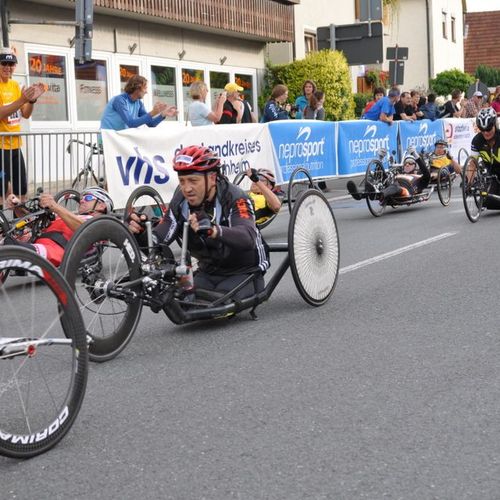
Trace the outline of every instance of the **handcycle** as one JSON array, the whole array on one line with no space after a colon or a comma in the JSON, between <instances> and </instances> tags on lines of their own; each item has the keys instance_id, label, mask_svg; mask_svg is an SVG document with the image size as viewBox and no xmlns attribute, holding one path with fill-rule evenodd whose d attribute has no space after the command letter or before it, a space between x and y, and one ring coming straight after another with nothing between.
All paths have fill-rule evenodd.
<instances>
[{"instance_id":1,"label":"handcycle","mask_svg":"<svg viewBox=\"0 0 500 500\"><path fill-rule=\"evenodd\" d=\"M288 227L288 242L269 244L270 253L281 253L285 255L263 290L243 299L234 299L239 290L256 279L251 273L244 282L225 294L195 288L194 291L185 290L182 284L191 271L187 248L188 225L184 226L180 261L172 261L173 255L168 247L153 247L149 222L147 253L142 253L134 236L125 225L113 217L103 216L87 222L81 226L67 246L61 269L74 292L82 313L89 339L89 358L98 362L110 360L119 354L131 339L137 327L143 306L147 306L154 312L164 311L173 324L182 324L231 316L248 309L254 318L256 308L269 298L289 267L298 290L303 299L312 306L322 306L334 292L338 274L339 254L338 232L333 211L323 195L319 191L312 189L303 193L294 205ZM95 250L95 254L87 257L91 249Z\"/></svg>"},{"instance_id":2,"label":"handcycle","mask_svg":"<svg viewBox=\"0 0 500 500\"><path fill-rule=\"evenodd\" d=\"M0 323L0 454L15 458L29 458L48 450L61 440L71 427L80 409L85 393L88 369L88 354L84 323L72 291L60 273L47 261L30 250L15 246L2 246L0 250L0 273L23 273L25 277L0 287L0 299L2 306Z\"/></svg>"},{"instance_id":3,"label":"handcycle","mask_svg":"<svg viewBox=\"0 0 500 500\"><path fill-rule=\"evenodd\" d=\"M490 173L488 168L482 159L472 156L468 156L465 161L462 171L463 172L462 187L462 195L465 211L468 219L473 223L477 222L485 208L483 204L489 192L492 182L500 182L495 174Z\"/></svg>"},{"instance_id":4,"label":"handcycle","mask_svg":"<svg viewBox=\"0 0 500 500\"><path fill-rule=\"evenodd\" d=\"M442 169L439 174L435 183L429 183L428 187L421 192L409 196L399 197L392 196L389 200L382 199L382 191L395 182L396 176L403 173L402 164L390 163L388 170L384 169L383 159L386 153L385 150L378 153L378 158L373 159L369 162L366 170L364 179L365 191L367 186L372 186L371 191L367 191L364 196L366 200L369 211L375 217L380 217L384 212L388 205L394 208L401 206L409 206L421 202L428 201L433 192L437 189L439 200L443 206L447 206L450 202L452 181L448 169ZM428 161L428 157L423 156L424 161Z\"/></svg>"},{"instance_id":5,"label":"handcycle","mask_svg":"<svg viewBox=\"0 0 500 500\"><path fill-rule=\"evenodd\" d=\"M101 164L103 157L103 149L102 144L82 141L78 139L71 139L68 143L66 149L67 152L72 158L76 156L76 162L80 164L80 158L83 158L83 165L72 181L71 188L79 192L89 186L96 185L100 187L104 187L105 183L104 177L98 177L94 170L94 157L97 156L98 163ZM85 153L79 153L79 149L76 149L76 154L73 153L75 149L82 146L85 148Z\"/></svg>"}]
</instances>

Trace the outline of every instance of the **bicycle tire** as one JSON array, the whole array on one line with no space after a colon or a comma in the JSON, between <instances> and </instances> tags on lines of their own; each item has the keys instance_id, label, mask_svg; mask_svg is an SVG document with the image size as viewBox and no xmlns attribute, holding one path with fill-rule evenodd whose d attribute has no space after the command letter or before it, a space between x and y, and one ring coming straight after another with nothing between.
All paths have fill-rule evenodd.
<instances>
[{"instance_id":1,"label":"bicycle tire","mask_svg":"<svg viewBox=\"0 0 500 500\"><path fill-rule=\"evenodd\" d=\"M339 253L340 255L338 232L335 217L333 211L325 197L319 190L310 189L303 193L294 205L288 228L288 247L292 276L297 289L304 300L312 306L321 306L329 299L335 288L339 271Z\"/></svg>"},{"instance_id":2,"label":"bicycle tire","mask_svg":"<svg viewBox=\"0 0 500 500\"><path fill-rule=\"evenodd\" d=\"M382 163L376 159L372 159L368 164L365 174L365 191L367 184L371 184L374 188L380 192L386 187L385 185L387 178L387 174ZM386 203L381 203L379 199L369 195L366 198L367 206L371 214L375 217L380 217L384 212L386 207Z\"/></svg>"},{"instance_id":3,"label":"bicycle tire","mask_svg":"<svg viewBox=\"0 0 500 500\"><path fill-rule=\"evenodd\" d=\"M287 202L290 215L292 212L294 200L296 202L305 191L306 190L301 190L295 193L294 192L294 181L298 174L302 174L306 177L306 181L308 185L305 189L315 189L314 182L310 173L306 168L302 167L297 167L291 174L288 182L287 197ZM303 184L301 183L295 183L298 184ZM295 185L296 189L298 187Z\"/></svg>"},{"instance_id":4,"label":"bicycle tire","mask_svg":"<svg viewBox=\"0 0 500 500\"><path fill-rule=\"evenodd\" d=\"M437 182L437 186L438 196L440 201L443 206L448 206L450 202L451 198L452 182L451 178L450 173L446 168L442 168L438 173Z\"/></svg>"},{"instance_id":5,"label":"bicycle tire","mask_svg":"<svg viewBox=\"0 0 500 500\"><path fill-rule=\"evenodd\" d=\"M473 157L469 156L464 163L462 181L462 197L467 218L473 223L477 222L479 220L482 210L483 200L482 192L484 183L477 159Z\"/></svg>"},{"instance_id":6,"label":"bicycle tire","mask_svg":"<svg viewBox=\"0 0 500 500\"><path fill-rule=\"evenodd\" d=\"M239 172L235 177L233 181L233 184L239 186L242 182L244 179L248 177L245 172Z\"/></svg>"},{"instance_id":7,"label":"bicycle tire","mask_svg":"<svg viewBox=\"0 0 500 500\"><path fill-rule=\"evenodd\" d=\"M78 209L80 201L80 192L74 189L66 189L58 192L54 195L54 199L56 203L62 206L70 211L75 213L78 212Z\"/></svg>"},{"instance_id":8,"label":"bicycle tire","mask_svg":"<svg viewBox=\"0 0 500 500\"><path fill-rule=\"evenodd\" d=\"M132 212L139 214L145 214L154 224L160 220L165 214L167 210L167 207L158 191L149 186L140 186L133 191L129 197L126 203L123 216L123 221L127 223ZM137 203L142 199L141 203Z\"/></svg>"},{"instance_id":9,"label":"bicycle tire","mask_svg":"<svg viewBox=\"0 0 500 500\"><path fill-rule=\"evenodd\" d=\"M46 260L29 250L13 246L0 247L0 268L16 272L22 270L28 275L13 286L0 287L0 296L4 305L0 319L0 332L21 332L22 339L10 337L9 348L17 350L8 352L0 348L0 454L14 458L29 458L47 451L59 442L68 432L78 415L85 393L88 370L87 343L83 322L72 291L58 270ZM22 348L21 341L26 342Z\"/></svg>"},{"instance_id":10,"label":"bicycle tire","mask_svg":"<svg viewBox=\"0 0 500 500\"><path fill-rule=\"evenodd\" d=\"M8 234L7 233L10 227L10 224L7 218L1 210L0 212L0 244L3 242L4 234ZM9 270L0 270L0 287L5 282L9 274Z\"/></svg>"},{"instance_id":11,"label":"bicycle tire","mask_svg":"<svg viewBox=\"0 0 500 500\"><path fill-rule=\"evenodd\" d=\"M108 291L121 282L138 279L141 275L141 256L135 238L122 223L112 216L100 216L88 221L79 228L66 247L61 270L74 292L82 314L87 334L91 340L89 346L89 360L97 362L104 362L116 357L125 347L131 339L137 327L142 312L142 300L138 298L126 301L109 295Z\"/></svg>"}]
</instances>

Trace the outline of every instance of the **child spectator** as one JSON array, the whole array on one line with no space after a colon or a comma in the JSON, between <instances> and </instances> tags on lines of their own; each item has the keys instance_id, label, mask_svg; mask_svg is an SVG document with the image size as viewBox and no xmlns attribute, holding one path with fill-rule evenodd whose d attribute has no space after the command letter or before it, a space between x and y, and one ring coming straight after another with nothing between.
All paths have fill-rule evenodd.
<instances>
[{"instance_id":1,"label":"child spectator","mask_svg":"<svg viewBox=\"0 0 500 500\"><path fill-rule=\"evenodd\" d=\"M373 100L369 101L366 105L364 109L363 114L370 110L373 105L378 101L385 96L385 89L382 87L377 87L374 89L373 96Z\"/></svg>"}]
</instances>

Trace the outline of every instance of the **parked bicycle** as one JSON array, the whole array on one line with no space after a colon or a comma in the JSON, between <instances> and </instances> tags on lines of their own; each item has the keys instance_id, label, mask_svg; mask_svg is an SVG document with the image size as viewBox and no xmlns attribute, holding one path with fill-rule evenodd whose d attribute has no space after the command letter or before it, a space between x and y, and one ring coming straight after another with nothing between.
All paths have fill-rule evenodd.
<instances>
[{"instance_id":1,"label":"parked bicycle","mask_svg":"<svg viewBox=\"0 0 500 500\"><path fill-rule=\"evenodd\" d=\"M72 181L71 188L79 192L89 186L96 185L105 188L105 177L99 176L99 169L97 175L95 170L96 156L98 167L104 165L103 158L103 149L102 144L82 141L78 139L71 139L68 143L66 150L71 157L73 163L79 164L82 157L84 160L83 165ZM82 146L84 150L83 154L80 150ZM76 158L76 162L72 159Z\"/></svg>"}]
</instances>

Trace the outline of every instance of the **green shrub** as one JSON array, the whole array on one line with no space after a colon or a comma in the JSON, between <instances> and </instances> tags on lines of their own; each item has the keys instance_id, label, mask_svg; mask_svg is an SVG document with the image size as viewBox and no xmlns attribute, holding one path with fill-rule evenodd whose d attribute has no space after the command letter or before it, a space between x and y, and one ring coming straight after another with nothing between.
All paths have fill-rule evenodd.
<instances>
[{"instance_id":1,"label":"green shrub","mask_svg":"<svg viewBox=\"0 0 500 500\"><path fill-rule=\"evenodd\" d=\"M478 79L489 87L494 87L500 84L500 69L492 67L485 65L480 65L476 68L475 77Z\"/></svg>"},{"instance_id":2,"label":"green shrub","mask_svg":"<svg viewBox=\"0 0 500 500\"><path fill-rule=\"evenodd\" d=\"M355 105L355 116L360 118L362 114L365 107L367 103L368 102L373 99L373 94L371 93L356 93L352 96L354 97Z\"/></svg>"},{"instance_id":3,"label":"green shrub","mask_svg":"<svg viewBox=\"0 0 500 500\"><path fill-rule=\"evenodd\" d=\"M289 92L289 102L293 103L298 96L302 94L302 87L305 80L310 79L316 83L317 89L325 92L325 119L335 121L353 119L355 105L352 93L349 69L347 62L343 54L339 51L324 50L317 52L311 52L305 58L288 64L272 66L267 64L264 87L259 98L259 105L262 109L270 94L273 86L279 83L287 85Z\"/></svg>"},{"instance_id":4,"label":"green shrub","mask_svg":"<svg viewBox=\"0 0 500 500\"><path fill-rule=\"evenodd\" d=\"M442 72L436 75L436 78L430 80L430 85L432 89L437 95L446 96L450 94L455 88L465 92L470 85L475 81L472 76L458 69L450 69Z\"/></svg>"}]
</instances>

